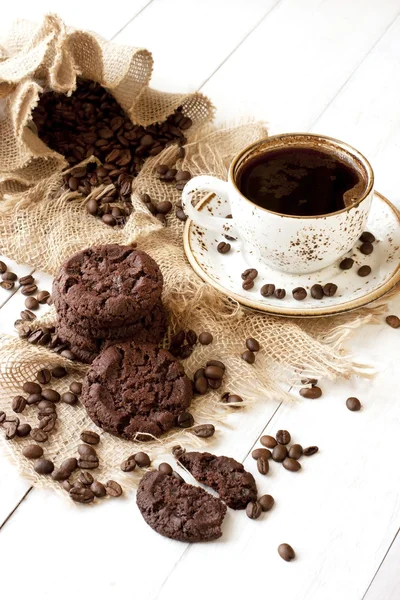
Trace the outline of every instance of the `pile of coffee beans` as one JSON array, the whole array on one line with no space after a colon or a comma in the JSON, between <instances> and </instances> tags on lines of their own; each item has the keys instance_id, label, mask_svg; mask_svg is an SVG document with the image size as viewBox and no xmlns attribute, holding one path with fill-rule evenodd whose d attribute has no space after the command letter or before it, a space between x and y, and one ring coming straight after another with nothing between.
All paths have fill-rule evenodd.
<instances>
[{"instance_id":1,"label":"pile of coffee beans","mask_svg":"<svg viewBox=\"0 0 400 600\"><path fill-rule=\"evenodd\" d=\"M218 360L209 360L204 367L199 368L194 374L193 383L194 392L200 395L206 394L209 388L216 390L221 387L226 368L224 364Z\"/></svg>"},{"instance_id":2,"label":"pile of coffee beans","mask_svg":"<svg viewBox=\"0 0 400 600\"><path fill-rule=\"evenodd\" d=\"M254 338L250 337L246 339L246 345L247 349L242 353L241 358L246 362L249 364L253 364L255 362L256 354L260 349L260 345L258 341Z\"/></svg>"},{"instance_id":3,"label":"pile of coffee beans","mask_svg":"<svg viewBox=\"0 0 400 600\"><path fill-rule=\"evenodd\" d=\"M14 325L17 329L26 323L30 323L36 319L36 314L32 311L36 311L41 307L39 306L45 304L52 305L52 299L50 293L46 290L39 291L34 278L32 274L18 279L18 281L21 286L21 293L26 296L25 302L24 303L26 308L20 314L20 318L15 321Z\"/></svg>"},{"instance_id":4,"label":"pile of coffee beans","mask_svg":"<svg viewBox=\"0 0 400 600\"><path fill-rule=\"evenodd\" d=\"M310 399L319 399L322 395L322 391L320 387L318 387L318 379L308 378L301 381L302 384L309 387L304 387L299 390L300 395L305 398Z\"/></svg>"},{"instance_id":5,"label":"pile of coffee beans","mask_svg":"<svg viewBox=\"0 0 400 600\"><path fill-rule=\"evenodd\" d=\"M185 331L186 330L181 330L172 336L169 347L169 352L175 357L183 359L187 358L191 355L198 340L198 337L195 331L191 330Z\"/></svg>"},{"instance_id":6,"label":"pile of coffee beans","mask_svg":"<svg viewBox=\"0 0 400 600\"><path fill-rule=\"evenodd\" d=\"M258 272L256 269L252 268L247 268L241 275L242 281L243 279L242 287L245 291L252 289L254 286L254 282L255 280L258 276Z\"/></svg>"},{"instance_id":7,"label":"pile of coffee beans","mask_svg":"<svg viewBox=\"0 0 400 600\"><path fill-rule=\"evenodd\" d=\"M132 180L139 172L146 158L156 156L166 147L172 144L179 145L177 158L183 158L184 152L183 146L186 142L185 131L191 127L192 121L179 108L162 123L144 127L133 124L112 95L97 83L86 80L80 80L74 93L69 96L52 92L42 94L38 105L33 112L32 117L40 138L51 148L65 156L71 168L65 179L66 189L87 196L100 186L105 191L88 200L86 208L89 214L97 216L108 226L123 226L132 210L131 195ZM167 166L162 180L170 181L174 180L179 190L191 177L187 171L177 171ZM97 162L88 162L84 167L79 163L94 156Z\"/></svg>"},{"instance_id":8,"label":"pile of coffee beans","mask_svg":"<svg viewBox=\"0 0 400 600\"><path fill-rule=\"evenodd\" d=\"M319 450L315 445L304 449L300 444L293 444L288 448L291 441L291 434L286 430L279 430L274 437L270 435L263 435L260 439L263 448L257 448L252 451L252 458L257 461L257 468L260 474L266 475L269 471L269 462L270 458L276 462L281 463L286 470L294 472L298 471L302 468L299 460L303 455L310 456Z\"/></svg>"},{"instance_id":9,"label":"pile of coffee beans","mask_svg":"<svg viewBox=\"0 0 400 600\"><path fill-rule=\"evenodd\" d=\"M65 358L73 361L77 360L75 354L70 350L68 345L61 340L55 332L55 326L49 326L33 327L35 325L26 321L22 322L17 321L15 324L17 330L20 338L25 339L29 343L34 345L47 346L54 352Z\"/></svg>"}]
</instances>

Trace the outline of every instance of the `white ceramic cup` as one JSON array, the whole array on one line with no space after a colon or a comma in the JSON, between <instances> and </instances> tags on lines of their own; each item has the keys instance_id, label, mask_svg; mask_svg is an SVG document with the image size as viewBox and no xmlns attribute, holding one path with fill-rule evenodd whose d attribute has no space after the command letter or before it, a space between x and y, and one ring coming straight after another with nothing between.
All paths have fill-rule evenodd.
<instances>
[{"instance_id":1,"label":"white ceramic cup","mask_svg":"<svg viewBox=\"0 0 400 600\"><path fill-rule=\"evenodd\" d=\"M282 271L299 274L312 272L330 265L351 250L365 228L373 195L374 175L370 164L362 154L347 144L326 136L297 133L272 136L248 146L235 157L230 165L227 182L211 176L200 176L192 178L186 185L182 194L182 206L188 217L198 225L222 235L226 234L238 238L249 265L254 266L254 259ZM276 213L256 205L242 194L237 185L237 177L244 164L261 154L266 155L270 151L288 147L308 147L333 154L361 173L365 182L364 189L351 206L330 214L303 217ZM229 206L227 213L231 213L232 218L223 218L200 212L192 205L192 194L196 191L205 191L212 192L227 202Z\"/></svg>"}]
</instances>

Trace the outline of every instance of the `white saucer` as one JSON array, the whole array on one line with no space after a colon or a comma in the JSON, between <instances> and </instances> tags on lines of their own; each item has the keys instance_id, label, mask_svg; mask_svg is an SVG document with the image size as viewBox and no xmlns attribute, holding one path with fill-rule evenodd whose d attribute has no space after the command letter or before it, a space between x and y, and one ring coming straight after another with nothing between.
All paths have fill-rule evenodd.
<instances>
[{"instance_id":1,"label":"white saucer","mask_svg":"<svg viewBox=\"0 0 400 600\"><path fill-rule=\"evenodd\" d=\"M379 193L375 193L366 230L375 234L374 250L371 255L365 256L358 250L360 243L346 256L354 259L354 265L350 270L344 271L339 268L339 263L310 274L302 275L287 274L273 269L261 263L248 264L241 251L239 241L229 241L232 249L226 254L222 254L217 251L217 244L226 239L200 227L188 219L184 231L184 246L187 257L195 272L206 282L233 299L248 307L267 313L284 316L297 317L312 317L336 314L356 309L377 299L393 288L400 280L400 213L388 200ZM208 195L200 201L197 208L210 214L225 217L229 210L227 203L214 195ZM334 283L339 287L334 297L324 297L320 300L313 299L310 294L311 285L316 284ZM263 298L260 293L261 286L271 282L278 288L286 289L286 297L282 300L272 297ZM259 274L252 289L247 291L242 288L241 273L248 268L256 268ZM304 301L296 301L292 295L292 290L297 287L304 287L309 294ZM356 273L361 265L369 265L373 271L366 277L361 277Z\"/></svg>"}]
</instances>

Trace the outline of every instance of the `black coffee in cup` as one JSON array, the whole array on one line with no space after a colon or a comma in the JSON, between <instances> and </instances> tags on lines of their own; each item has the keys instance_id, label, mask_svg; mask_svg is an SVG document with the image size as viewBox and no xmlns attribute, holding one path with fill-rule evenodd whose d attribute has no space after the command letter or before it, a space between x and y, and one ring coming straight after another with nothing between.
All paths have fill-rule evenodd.
<instances>
[{"instance_id":1,"label":"black coffee in cup","mask_svg":"<svg viewBox=\"0 0 400 600\"><path fill-rule=\"evenodd\" d=\"M242 194L259 206L274 212L286 215L305 216L326 215L342 210L361 195L366 190L366 183L362 171L334 154L306 147L288 147L269 151L252 158L245 163L237 177L237 184Z\"/></svg>"}]
</instances>

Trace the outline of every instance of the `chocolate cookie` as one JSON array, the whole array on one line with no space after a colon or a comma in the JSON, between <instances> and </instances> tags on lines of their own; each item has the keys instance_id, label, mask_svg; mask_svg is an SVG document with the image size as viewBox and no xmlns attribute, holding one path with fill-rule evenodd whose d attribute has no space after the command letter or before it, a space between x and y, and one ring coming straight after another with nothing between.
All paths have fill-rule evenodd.
<instances>
[{"instance_id":1,"label":"chocolate cookie","mask_svg":"<svg viewBox=\"0 0 400 600\"><path fill-rule=\"evenodd\" d=\"M91 319L79 316L64 310L58 313L57 318L57 330L61 338L65 337L67 341L82 347L86 347L88 341L97 342L99 340L116 340L123 341L130 340L140 343L159 343L163 338L165 334L167 326L167 315L160 299L153 309L133 323L127 323L123 326L119 327L96 327Z\"/></svg>"},{"instance_id":2,"label":"chocolate cookie","mask_svg":"<svg viewBox=\"0 0 400 600\"><path fill-rule=\"evenodd\" d=\"M160 298L163 281L161 271L153 259L144 252L125 246L113 244L88 248L75 254L63 263L53 284L53 299L58 313L69 309L78 316L92 319L94 326L106 326L121 327L126 323L134 322L141 316L148 314Z\"/></svg>"},{"instance_id":3,"label":"chocolate cookie","mask_svg":"<svg viewBox=\"0 0 400 600\"><path fill-rule=\"evenodd\" d=\"M244 509L250 501L257 501L257 488L253 475L245 470L242 464L232 458L223 456L216 456L210 453L188 452L182 454L179 458L179 462L191 473L196 480L214 489L228 506L234 509Z\"/></svg>"},{"instance_id":4,"label":"chocolate cookie","mask_svg":"<svg viewBox=\"0 0 400 600\"><path fill-rule=\"evenodd\" d=\"M147 524L158 533L178 541L189 542L199 542L217 539L222 535L221 526L227 510L225 505L218 499L199 487L190 485L172 476L159 471L145 473L140 482L136 498L138 508Z\"/></svg>"},{"instance_id":5,"label":"chocolate cookie","mask_svg":"<svg viewBox=\"0 0 400 600\"><path fill-rule=\"evenodd\" d=\"M167 351L151 344L136 346L132 342L118 343L103 350L93 362L84 381L81 399L91 419L104 430L127 439L133 439L137 432L147 433L158 436L166 432L175 425L177 417L188 408L192 397L192 384L184 372L183 365Z\"/></svg>"}]
</instances>

